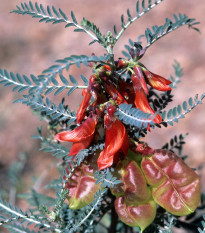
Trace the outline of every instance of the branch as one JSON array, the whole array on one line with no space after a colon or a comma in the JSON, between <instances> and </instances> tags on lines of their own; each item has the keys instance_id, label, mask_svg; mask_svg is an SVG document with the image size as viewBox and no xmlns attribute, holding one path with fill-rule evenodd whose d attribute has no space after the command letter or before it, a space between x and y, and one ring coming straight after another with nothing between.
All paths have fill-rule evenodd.
<instances>
[{"instance_id":1,"label":"branch","mask_svg":"<svg viewBox=\"0 0 205 233\"><path fill-rule=\"evenodd\" d=\"M18 217L19 218L25 219L26 220L37 225L50 229L51 229L56 232L62 232L62 231L49 225L45 223L43 223L37 220L36 219L34 216L29 216L24 214L23 215L23 211L21 211L22 213L20 213L12 209L0 202L0 207L4 209L7 212L12 215L14 215ZM0 221L0 225L6 224L6 223L10 221L6 220L4 221Z\"/></svg>"},{"instance_id":2,"label":"branch","mask_svg":"<svg viewBox=\"0 0 205 233\"><path fill-rule=\"evenodd\" d=\"M25 3L21 3L21 4L19 7L17 4L16 8L18 9L11 11L11 13L15 13L24 15L25 14L30 15L34 18L38 18L40 19L39 22L47 22L45 23L52 22L53 24L62 23L62 22L67 24L66 25L65 27L76 26L74 27L78 28L73 31L80 32L84 32L88 34L94 40L101 44L98 38L88 30L80 25L78 23L73 12L74 11L71 11L71 15L72 21L68 20L68 18L64 12L63 12L60 8L58 12L53 5L51 10L50 6L47 6L47 10L45 10L42 4L39 5L36 1L35 6L34 6L30 0L29 3L30 4Z\"/></svg>"},{"instance_id":3,"label":"branch","mask_svg":"<svg viewBox=\"0 0 205 233\"><path fill-rule=\"evenodd\" d=\"M124 19L124 15L121 16L121 25L122 29L121 30L118 34L116 32L116 28L114 25L114 29L115 35L116 33L117 35L115 44L117 41L128 27L135 21L148 12L164 0L154 0L154 2L152 5L152 0L147 0L149 6L145 7L145 0L142 1L142 12L140 12L140 4L139 0L138 0L136 4L136 8L137 16L133 18L131 16L129 8L127 11L128 18L128 22L129 23L125 24Z\"/></svg>"},{"instance_id":4,"label":"branch","mask_svg":"<svg viewBox=\"0 0 205 233\"><path fill-rule=\"evenodd\" d=\"M198 29L193 26L199 24L199 22L196 22L196 19L193 19L189 18L185 15L179 14L178 16L176 15L173 16L174 18L173 22L171 19L167 18L165 24L161 26L157 26L157 25L152 27L152 29L151 31L148 27L145 32L145 36L147 40L147 44L145 47L145 49L149 48L151 45L164 36L175 30L184 25L188 25L189 28L192 28L198 31L199 31Z\"/></svg>"},{"instance_id":5,"label":"branch","mask_svg":"<svg viewBox=\"0 0 205 233\"><path fill-rule=\"evenodd\" d=\"M193 98L189 98L188 102L184 101L182 105L183 106L179 105L178 106L171 109L167 112L168 111L164 111L162 114L162 118L165 120L160 124L164 124L164 122L166 127L167 122L169 125L173 125L174 122L178 122L179 119L184 118L185 118L185 115L195 108L197 106L200 104L202 104L202 101L205 96L205 92L204 95L203 93L199 99L198 98L198 93L197 96L196 94L194 100ZM182 108L185 111L183 112L182 113Z\"/></svg>"},{"instance_id":6,"label":"branch","mask_svg":"<svg viewBox=\"0 0 205 233\"><path fill-rule=\"evenodd\" d=\"M47 117L48 116L53 120L59 119L57 120L62 121L69 119L68 125L69 124L76 120L76 116L72 113L67 110L69 109L65 109L63 105L61 104L60 103L58 108L55 103L51 103L51 102L47 97L45 103L44 102L42 98L40 96L36 97L37 96L32 97L27 95L22 96L25 98L21 99L18 99L13 102L16 103L21 103L31 107L34 111L39 111L45 113Z\"/></svg>"}]
</instances>

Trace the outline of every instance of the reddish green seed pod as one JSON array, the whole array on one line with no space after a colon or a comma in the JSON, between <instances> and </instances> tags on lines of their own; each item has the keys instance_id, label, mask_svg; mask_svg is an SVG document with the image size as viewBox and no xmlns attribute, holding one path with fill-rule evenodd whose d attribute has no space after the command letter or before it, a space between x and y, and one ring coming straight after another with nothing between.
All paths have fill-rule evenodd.
<instances>
[{"instance_id":1,"label":"reddish green seed pod","mask_svg":"<svg viewBox=\"0 0 205 233\"><path fill-rule=\"evenodd\" d=\"M145 203L140 204L130 205L126 204L123 197L118 197L115 201L115 209L121 221L128 225L132 227L140 227L142 232L147 226L148 226L152 223L156 215L156 206L155 202L151 200Z\"/></svg>"},{"instance_id":2,"label":"reddish green seed pod","mask_svg":"<svg viewBox=\"0 0 205 233\"><path fill-rule=\"evenodd\" d=\"M161 206L171 213L175 215L181 216L189 214L195 211L199 203L200 199L200 181L198 175L189 167L184 163L182 159L173 153L167 150L162 150L158 149L160 150L155 150L153 155L149 156L143 158L141 165L142 170L149 184L152 188L152 195L155 201Z\"/></svg>"},{"instance_id":3,"label":"reddish green seed pod","mask_svg":"<svg viewBox=\"0 0 205 233\"><path fill-rule=\"evenodd\" d=\"M135 161L131 161L127 159L119 163L116 174L115 175L119 180L119 177L122 181L123 182L119 184L114 186L111 190L112 194L118 197L123 195L126 203L131 204L133 204L145 202L150 199L151 195L150 189L147 186L145 178L141 170Z\"/></svg>"},{"instance_id":4,"label":"reddish green seed pod","mask_svg":"<svg viewBox=\"0 0 205 233\"><path fill-rule=\"evenodd\" d=\"M65 188L67 188L69 192L68 195L67 200L69 201L69 205L70 209L79 209L89 204L94 200L94 196L97 191L99 190L100 186L101 183L97 184L96 185L96 180L94 177L94 172L97 171L97 166L96 159L100 153L96 153L96 155L92 156L89 158L83 163L78 167L77 167L73 173L73 174L66 184Z\"/></svg>"}]
</instances>

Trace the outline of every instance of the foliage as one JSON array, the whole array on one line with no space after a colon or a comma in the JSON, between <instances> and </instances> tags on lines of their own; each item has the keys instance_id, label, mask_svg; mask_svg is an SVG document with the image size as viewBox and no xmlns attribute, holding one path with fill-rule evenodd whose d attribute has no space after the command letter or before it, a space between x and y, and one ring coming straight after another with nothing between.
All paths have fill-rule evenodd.
<instances>
[{"instance_id":1,"label":"foliage","mask_svg":"<svg viewBox=\"0 0 205 233\"><path fill-rule=\"evenodd\" d=\"M184 71L175 59L173 66L174 73L169 80L151 72L139 61L156 41L184 25L199 32L197 21L184 14L174 14L173 19L166 18L163 25L146 28L144 35L139 35L136 41L129 39L129 43L124 46L127 51L122 51L123 57L116 60L113 49L128 27L164 0L137 0L134 14L127 8L127 15L121 15L120 32L114 24L114 33L110 32L103 34L98 26L87 19L77 20L73 10L69 16L65 14L63 10L30 1L22 3L10 12L37 18L42 22L55 24L64 23L65 28L74 28L74 32L85 32L91 39L90 45L97 43L105 49L103 56L72 55L68 57L56 60L54 64L44 70L39 76L15 74L6 70L0 69L0 83L6 87L13 87L12 91L23 92L22 97L13 102L29 106L34 114L41 120L45 120L48 126L46 130L42 127L37 127L37 135L31 136L40 143L40 150L53 155L59 172L59 177L55 177L44 189L55 191L55 197L40 193L33 187L30 193L19 194L18 197L27 201L30 208L26 212L2 199L0 201L0 224L11 232L26 232L30 233L39 232L96 232L99 227L104 227L105 232L159 232L164 233L172 232L173 226L184 228L192 227L200 233L205 232L204 220L199 216L200 224L194 224L196 212L205 208L203 199L199 207L200 192L199 187L199 178L195 172L184 163L183 148L187 134L175 136L160 149L155 150L140 139L156 127L172 125L202 103L205 93L200 96L191 97L180 105L167 110L167 105L173 101L172 89L177 88ZM70 95L78 89L82 90L83 99L77 112L72 111L65 102L65 97L57 104L55 97L60 94ZM19 160L11 166L10 173L11 186L16 189L28 157L21 153ZM71 66L91 68L92 74L88 80L82 73L79 80L71 74L67 75ZM142 46L142 38L146 39L146 46ZM70 149L64 142L73 143ZM106 216L110 224L105 225ZM179 217L188 215L185 220Z\"/></svg>"}]
</instances>

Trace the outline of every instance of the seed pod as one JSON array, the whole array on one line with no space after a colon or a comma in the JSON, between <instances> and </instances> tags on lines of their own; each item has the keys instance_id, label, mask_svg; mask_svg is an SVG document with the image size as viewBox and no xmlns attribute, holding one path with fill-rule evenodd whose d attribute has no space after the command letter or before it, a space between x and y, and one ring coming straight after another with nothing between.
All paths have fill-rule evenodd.
<instances>
[{"instance_id":1,"label":"seed pod","mask_svg":"<svg viewBox=\"0 0 205 233\"><path fill-rule=\"evenodd\" d=\"M155 201L161 206L171 213L175 215L181 216L189 214L194 212L199 203L200 199L200 181L198 175L189 167L184 163L182 159L173 153L167 150L162 150L158 149L160 150L155 150L153 155L143 158L141 165L142 170L149 184L152 188L152 195Z\"/></svg>"},{"instance_id":2,"label":"seed pod","mask_svg":"<svg viewBox=\"0 0 205 233\"><path fill-rule=\"evenodd\" d=\"M124 202L124 197L118 197L115 201L115 209L121 221L128 225L132 227L140 227L142 232L148 225L149 225L152 223L155 217L156 213L156 206L155 202L151 200L145 203L136 205L132 205L126 204L125 200Z\"/></svg>"},{"instance_id":3,"label":"seed pod","mask_svg":"<svg viewBox=\"0 0 205 233\"><path fill-rule=\"evenodd\" d=\"M101 183L97 184L96 185L96 180L94 177L94 173L97 169L97 165L95 157L94 159L92 158L97 156L90 156L92 157L88 159L78 167L75 170L73 174L66 184L65 188L67 188L69 192L67 199L69 201L69 205L70 209L79 209L89 204L94 200L94 196L97 191L99 190L100 186Z\"/></svg>"},{"instance_id":4,"label":"seed pod","mask_svg":"<svg viewBox=\"0 0 205 233\"><path fill-rule=\"evenodd\" d=\"M122 183L119 184L114 186L111 190L112 194L116 196L116 197L123 196L124 196L124 199L127 204L135 204L147 202L150 199L151 195L150 189L147 186L144 176L139 167L135 161L131 161L127 159L121 162L117 168L117 178L122 180Z\"/></svg>"}]
</instances>

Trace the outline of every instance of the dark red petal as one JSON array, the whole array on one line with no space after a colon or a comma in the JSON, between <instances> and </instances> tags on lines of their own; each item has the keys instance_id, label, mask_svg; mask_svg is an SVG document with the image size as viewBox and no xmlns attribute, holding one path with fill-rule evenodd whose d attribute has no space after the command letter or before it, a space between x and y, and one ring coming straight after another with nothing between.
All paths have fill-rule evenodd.
<instances>
[{"instance_id":1,"label":"dark red petal","mask_svg":"<svg viewBox=\"0 0 205 233\"><path fill-rule=\"evenodd\" d=\"M128 136L126 130L124 126L121 122L120 120L116 120L111 126L108 130L107 128L106 130L105 147L103 151L101 152L97 162L98 164L99 170L109 167L113 164L114 157L117 152L121 149L126 157L129 145Z\"/></svg>"},{"instance_id":2,"label":"dark red petal","mask_svg":"<svg viewBox=\"0 0 205 233\"><path fill-rule=\"evenodd\" d=\"M100 154L100 155L97 161L98 166L99 170L101 170L109 167L113 164L114 156L115 155L108 155L110 156L106 155L106 152L105 154L104 149Z\"/></svg>"},{"instance_id":3,"label":"dark red petal","mask_svg":"<svg viewBox=\"0 0 205 233\"><path fill-rule=\"evenodd\" d=\"M146 95L142 89L140 89L140 90L136 92L135 99L135 104L136 108L138 108L143 111L143 112L152 114L153 116L155 113L155 111L151 108L147 99ZM160 123L162 119L160 115L158 114L157 114L153 121L158 124Z\"/></svg>"},{"instance_id":4,"label":"dark red petal","mask_svg":"<svg viewBox=\"0 0 205 233\"><path fill-rule=\"evenodd\" d=\"M129 140L128 135L126 129L125 130L124 139L121 149L125 157L126 157L129 149Z\"/></svg>"},{"instance_id":5,"label":"dark red petal","mask_svg":"<svg viewBox=\"0 0 205 233\"><path fill-rule=\"evenodd\" d=\"M143 70L147 78L147 81L150 86L157 90L162 91L167 91L173 89L169 86L168 85L172 83L172 82L160 76L149 71L145 69Z\"/></svg>"},{"instance_id":6,"label":"dark red petal","mask_svg":"<svg viewBox=\"0 0 205 233\"><path fill-rule=\"evenodd\" d=\"M135 97L135 93L133 85L133 83L129 83L124 81L125 80L119 79L119 89L121 94L122 92L122 94L125 98L128 103L129 104L133 104L134 102Z\"/></svg>"},{"instance_id":7,"label":"dark red petal","mask_svg":"<svg viewBox=\"0 0 205 233\"><path fill-rule=\"evenodd\" d=\"M59 133L55 136L55 140L60 141L76 142L80 142L86 139L90 136L94 134L95 130L95 127L97 123L96 117L88 117L80 126L76 128L72 131L64 131Z\"/></svg>"},{"instance_id":8,"label":"dark red petal","mask_svg":"<svg viewBox=\"0 0 205 233\"><path fill-rule=\"evenodd\" d=\"M80 123L82 123L80 122L84 119L85 115L85 112L89 104L90 98L91 100L91 95L90 91L89 91L86 89L84 89L83 92L84 97L82 102L81 103L81 104L77 112L77 122Z\"/></svg>"},{"instance_id":9,"label":"dark red petal","mask_svg":"<svg viewBox=\"0 0 205 233\"><path fill-rule=\"evenodd\" d=\"M124 98L116 88L111 82L106 82L102 77L103 82L104 80L104 85L108 94L115 100L116 100L119 105L122 103L127 103L127 102Z\"/></svg>"},{"instance_id":10,"label":"dark red petal","mask_svg":"<svg viewBox=\"0 0 205 233\"><path fill-rule=\"evenodd\" d=\"M88 138L80 142L74 142L72 146L69 154L68 155L68 156L72 156L78 154L78 153L80 150L88 148L92 141L94 134L88 137Z\"/></svg>"},{"instance_id":11,"label":"dark red petal","mask_svg":"<svg viewBox=\"0 0 205 233\"><path fill-rule=\"evenodd\" d=\"M148 90L147 85L145 81L144 76L142 72L142 69L140 67L136 66L134 66L134 69L133 69L135 73L136 74L131 76L131 78L134 86L135 88L136 82L138 86L138 82L140 82L141 86L146 94L148 94Z\"/></svg>"}]
</instances>

